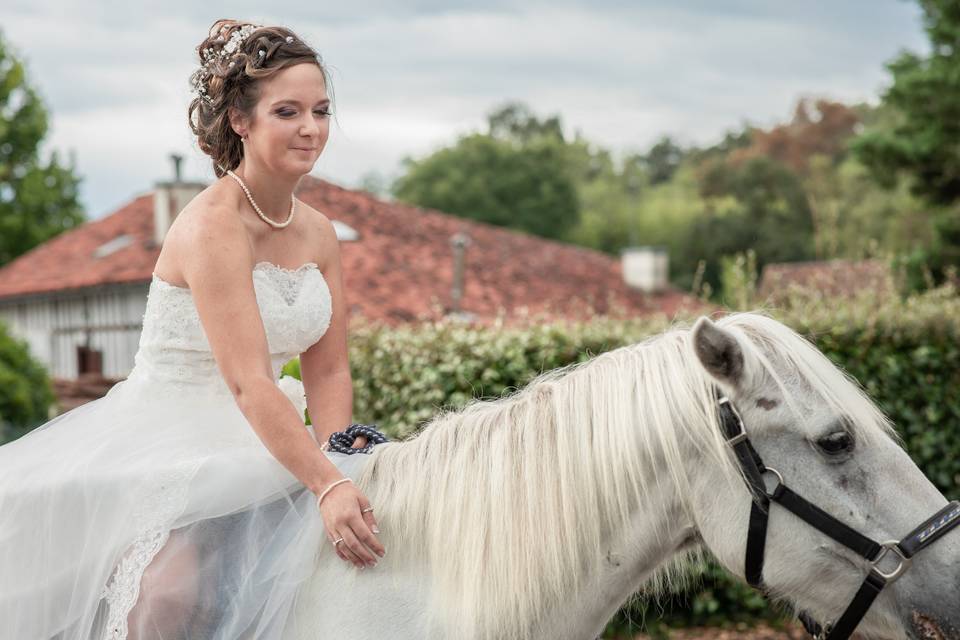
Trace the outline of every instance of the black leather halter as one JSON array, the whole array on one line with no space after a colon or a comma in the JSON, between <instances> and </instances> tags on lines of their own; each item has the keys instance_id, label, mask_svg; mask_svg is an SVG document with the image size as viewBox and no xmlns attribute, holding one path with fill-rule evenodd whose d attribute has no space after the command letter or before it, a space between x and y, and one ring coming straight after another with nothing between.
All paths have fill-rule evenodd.
<instances>
[{"instance_id":1,"label":"black leather halter","mask_svg":"<svg viewBox=\"0 0 960 640\"><path fill-rule=\"evenodd\" d=\"M808 632L819 640L845 640L852 634L884 587L898 579L908 569L915 554L929 546L960 524L960 502L955 501L950 503L900 541L875 542L822 510L787 487L781 474L773 468L766 467L747 436L742 419L728 398L720 397L718 402L722 428L728 444L735 454L749 488L754 496L749 523L744 575L751 586L763 590L762 576L770 502L779 504L818 530L871 562L871 570L846 610L835 623L821 626L805 611L798 615ZM896 562L896 567L886 571L879 566L888 556ZM764 481L764 476L773 476L778 483L773 490L768 490Z\"/></svg>"}]
</instances>

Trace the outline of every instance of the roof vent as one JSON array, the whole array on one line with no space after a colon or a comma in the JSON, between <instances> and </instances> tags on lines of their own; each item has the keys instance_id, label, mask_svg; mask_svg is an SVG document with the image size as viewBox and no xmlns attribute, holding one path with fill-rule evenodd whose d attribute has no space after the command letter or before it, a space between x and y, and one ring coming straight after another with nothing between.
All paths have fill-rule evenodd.
<instances>
[{"instance_id":1,"label":"roof vent","mask_svg":"<svg viewBox=\"0 0 960 640\"><path fill-rule=\"evenodd\" d=\"M342 242L350 242L359 240L359 234L355 229L344 223L338 220L331 220L335 230L338 240Z\"/></svg>"},{"instance_id":2,"label":"roof vent","mask_svg":"<svg viewBox=\"0 0 960 640\"><path fill-rule=\"evenodd\" d=\"M134 236L129 234L125 234L114 238L107 242L99 246L94 250L93 254L95 258L101 258L111 254L123 248L128 246L134 242Z\"/></svg>"}]
</instances>

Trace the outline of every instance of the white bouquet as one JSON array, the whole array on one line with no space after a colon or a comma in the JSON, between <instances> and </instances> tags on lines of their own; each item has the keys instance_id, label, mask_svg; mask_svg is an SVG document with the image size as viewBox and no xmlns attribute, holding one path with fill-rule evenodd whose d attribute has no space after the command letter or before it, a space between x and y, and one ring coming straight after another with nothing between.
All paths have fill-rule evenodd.
<instances>
[{"instance_id":1,"label":"white bouquet","mask_svg":"<svg viewBox=\"0 0 960 640\"><path fill-rule=\"evenodd\" d=\"M290 400L299 413L301 419L304 419L304 415L307 405L304 388L302 382L298 379L292 376L287 375L280 378L278 382L278 386Z\"/></svg>"}]
</instances>

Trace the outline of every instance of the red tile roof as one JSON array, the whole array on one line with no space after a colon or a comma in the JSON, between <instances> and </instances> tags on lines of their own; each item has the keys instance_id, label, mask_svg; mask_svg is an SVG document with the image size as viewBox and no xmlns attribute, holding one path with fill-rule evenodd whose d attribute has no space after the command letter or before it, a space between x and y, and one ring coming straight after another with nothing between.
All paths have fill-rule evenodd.
<instances>
[{"instance_id":1,"label":"red tile roof","mask_svg":"<svg viewBox=\"0 0 960 640\"><path fill-rule=\"evenodd\" d=\"M55 291L113 283L149 281L161 248L152 246L154 225L152 193L138 197L114 213L62 233L15 259L0 269L0 299L13 296ZM104 257L95 257L94 252L100 245L125 234L131 234L135 240L131 244Z\"/></svg>"},{"instance_id":2,"label":"red tile roof","mask_svg":"<svg viewBox=\"0 0 960 640\"><path fill-rule=\"evenodd\" d=\"M338 220L359 232L359 241L342 243L343 270L347 300L352 313L391 323L440 318L450 309L454 259L449 237L463 231L471 237L465 253L463 310L475 314L480 321L490 321L503 308L508 322L521 319L523 309L552 316L581 317L589 312L610 313L620 309L632 315L660 312L673 316L680 308L700 306L693 297L673 290L650 296L629 288L622 280L620 260L603 253L417 207L382 201L363 191L348 190L312 176L304 176L296 195L333 220ZM149 281L161 248L153 245L153 196L147 193L109 215L58 236L0 268L0 298L113 283ZM131 234L135 242L104 257L94 257L95 248L122 234Z\"/></svg>"},{"instance_id":3,"label":"red tile roof","mask_svg":"<svg viewBox=\"0 0 960 640\"><path fill-rule=\"evenodd\" d=\"M895 291L893 275L888 264L881 260L836 260L769 264L764 267L758 291L761 296L773 302L777 302L797 291L804 291L830 297L850 298L868 290L875 296L890 297Z\"/></svg>"}]
</instances>

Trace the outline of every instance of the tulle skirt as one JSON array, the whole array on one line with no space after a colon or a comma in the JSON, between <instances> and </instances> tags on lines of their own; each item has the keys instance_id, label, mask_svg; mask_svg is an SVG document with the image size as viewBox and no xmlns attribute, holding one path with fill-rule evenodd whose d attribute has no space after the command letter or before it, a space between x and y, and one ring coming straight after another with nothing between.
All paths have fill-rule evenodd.
<instances>
[{"instance_id":1,"label":"tulle skirt","mask_svg":"<svg viewBox=\"0 0 960 640\"><path fill-rule=\"evenodd\" d=\"M115 385L104 397L67 412L0 449L0 640L175 639L281 638L294 610L298 589L312 575L317 555L326 538L314 495L269 453L229 395L174 393L141 380L129 379ZM366 456L329 453L329 458L347 475L356 479Z\"/></svg>"}]
</instances>

